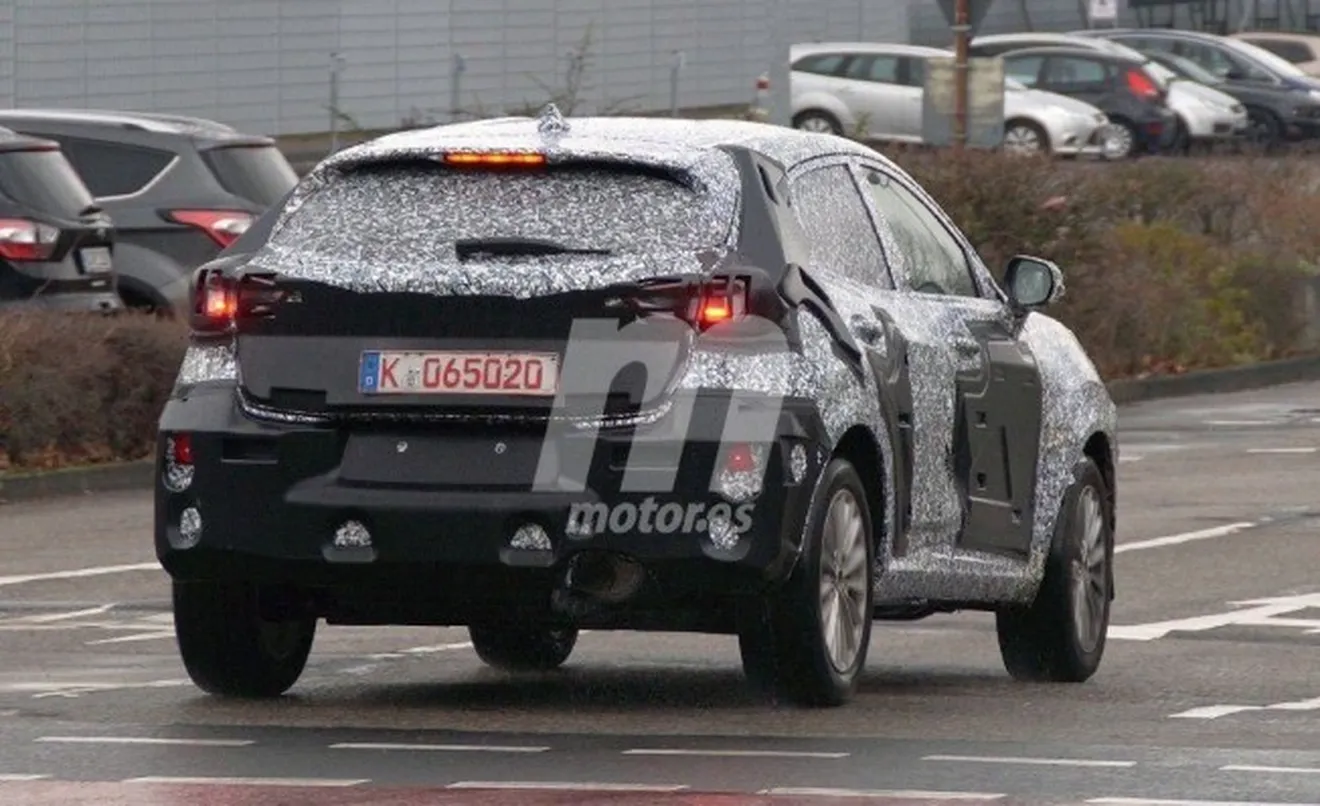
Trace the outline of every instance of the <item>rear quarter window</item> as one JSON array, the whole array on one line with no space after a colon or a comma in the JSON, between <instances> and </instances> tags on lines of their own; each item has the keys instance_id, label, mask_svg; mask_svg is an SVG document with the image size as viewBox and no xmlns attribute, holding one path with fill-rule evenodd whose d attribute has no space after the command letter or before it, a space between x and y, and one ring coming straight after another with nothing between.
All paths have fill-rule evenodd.
<instances>
[{"instance_id":1,"label":"rear quarter window","mask_svg":"<svg viewBox=\"0 0 1320 806\"><path fill-rule=\"evenodd\" d=\"M455 240L489 238L545 238L571 247L601 249L653 258L718 246L727 240L731 222L717 215L699 194L676 181L642 172L595 166L556 166L547 171L520 173L457 170L426 162L362 167L332 182L306 199L269 241L275 250L369 262L430 260L456 262L453 247Z\"/></svg>"},{"instance_id":2,"label":"rear quarter window","mask_svg":"<svg viewBox=\"0 0 1320 806\"><path fill-rule=\"evenodd\" d=\"M65 154L93 195L97 197L111 197L129 195L139 192L158 177L170 164L175 156L172 152L123 144L119 144L63 135L56 136L42 135L59 142Z\"/></svg>"},{"instance_id":3,"label":"rear quarter window","mask_svg":"<svg viewBox=\"0 0 1320 806\"><path fill-rule=\"evenodd\" d=\"M299 178L282 153L275 146L224 146L210 149L202 153L215 178L226 191L262 207L268 207L279 201L295 186Z\"/></svg>"}]
</instances>

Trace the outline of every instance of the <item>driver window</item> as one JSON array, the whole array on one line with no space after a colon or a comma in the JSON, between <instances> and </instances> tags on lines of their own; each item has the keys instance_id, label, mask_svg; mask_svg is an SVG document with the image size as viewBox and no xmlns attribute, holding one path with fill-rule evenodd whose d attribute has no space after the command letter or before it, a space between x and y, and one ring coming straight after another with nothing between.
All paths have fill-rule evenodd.
<instances>
[{"instance_id":1,"label":"driver window","mask_svg":"<svg viewBox=\"0 0 1320 806\"><path fill-rule=\"evenodd\" d=\"M905 262L910 273L912 290L919 292L973 297L980 296L967 257L961 245L920 198L878 170L866 169L866 186L901 254L894 256L894 262Z\"/></svg>"}]
</instances>

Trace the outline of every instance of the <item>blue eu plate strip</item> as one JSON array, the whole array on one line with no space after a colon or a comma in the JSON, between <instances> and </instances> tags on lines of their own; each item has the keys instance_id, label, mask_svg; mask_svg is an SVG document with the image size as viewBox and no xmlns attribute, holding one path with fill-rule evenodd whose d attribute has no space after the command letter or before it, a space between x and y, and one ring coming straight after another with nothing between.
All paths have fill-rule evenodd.
<instances>
[{"instance_id":1,"label":"blue eu plate strip","mask_svg":"<svg viewBox=\"0 0 1320 806\"><path fill-rule=\"evenodd\" d=\"M363 393L371 393L377 391L379 377L380 361L381 353L373 352L363 352L360 368L359 391Z\"/></svg>"}]
</instances>

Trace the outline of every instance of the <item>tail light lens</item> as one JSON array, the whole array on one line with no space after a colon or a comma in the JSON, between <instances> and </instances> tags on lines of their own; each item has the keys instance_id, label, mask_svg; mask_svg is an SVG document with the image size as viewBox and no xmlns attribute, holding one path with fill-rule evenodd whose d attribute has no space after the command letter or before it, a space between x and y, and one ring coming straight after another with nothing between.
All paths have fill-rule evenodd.
<instances>
[{"instance_id":1,"label":"tail light lens","mask_svg":"<svg viewBox=\"0 0 1320 806\"><path fill-rule=\"evenodd\" d=\"M194 332L212 334L232 330L242 319L257 319L271 316L283 293L271 275L248 274L235 278L215 269L202 269L198 273L195 285L192 316Z\"/></svg>"},{"instance_id":2,"label":"tail light lens","mask_svg":"<svg viewBox=\"0 0 1320 806\"><path fill-rule=\"evenodd\" d=\"M231 245L249 229L254 219L252 215L243 211L223 210L172 210L165 217L174 222L194 227L203 231L223 249Z\"/></svg>"},{"instance_id":3,"label":"tail light lens","mask_svg":"<svg viewBox=\"0 0 1320 806\"><path fill-rule=\"evenodd\" d=\"M1142 71L1134 68L1127 71L1126 76L1126 85L1131 92L1144 100L1155 101L1161 99L1162 95L1157 83Z\"/></svg>"},{"instance_id":4,"label":"tail light lens","mask_svg":"<svg viewBox=\"0 0 1320 806\"><path fill-rule=\"evenodd\" d=\"M690 309L688 319L694 326L703 331L720 324L740 319L747 314L747 284L745 280L733 277L722 277L704 283L694 301L694 306Z\"/></svg>"},{"instance_id":5,"label":"tail light lens","mask_svg":"<svg viewBox=\"0 0 1320 806\"><path fill-rule=\"evenodd\" d=\"M0 219L0 258L15 262L48 261L53 255L61 233L59 229L45 224L24 219Z\"/></svg>"}]
</instances>

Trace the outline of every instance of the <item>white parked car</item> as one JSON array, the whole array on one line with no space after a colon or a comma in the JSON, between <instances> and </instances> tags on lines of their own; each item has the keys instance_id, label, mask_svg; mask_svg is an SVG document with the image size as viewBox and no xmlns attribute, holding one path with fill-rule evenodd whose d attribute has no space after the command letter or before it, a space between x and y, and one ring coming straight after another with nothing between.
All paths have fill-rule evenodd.
<instances>
[{"instance_id":1,"label":"white parked car","mask_svg":"<svg viewBox=\"0 0 1320 806\"><path fill-rule=\"evenodd\" d=\"M1068 34L1041 32L1003 34L976 37L971 46L972 56L992 57L1016 50L1038 47L1075 47L1119 54L1144 61L1146 70L1162 83L1167 106L1177 115L1179 130L1175 136L1174 148L1184 148L1191 144L1233 140L1244 137L1250 128L1246 109L1236 98L1206 85L1180 78L1173 72L1132 48L1100 37L1103 28L1090 32L1079 31Z\"/></svg>"},{"instance_id":2,"label":"white parked car","mask_svg":"<svg viewBox=\"0 0 1320 806\"><path fill-rule=\"evenodd\" d=\"M792 124L799 129L863 136L878 140L922 143L922 117L926 60L934 58L949 58L952 52L936 48L893 44L849 43L817 43L792 46ZM1005 119L1004 148L1019 153L1049 153L1068 156L1101 155L1110 126L1106 115L1087 103L1053 93L1030 89L1008 78L1005 83L1004 115Z\"/></svg>"}]
</instances>

